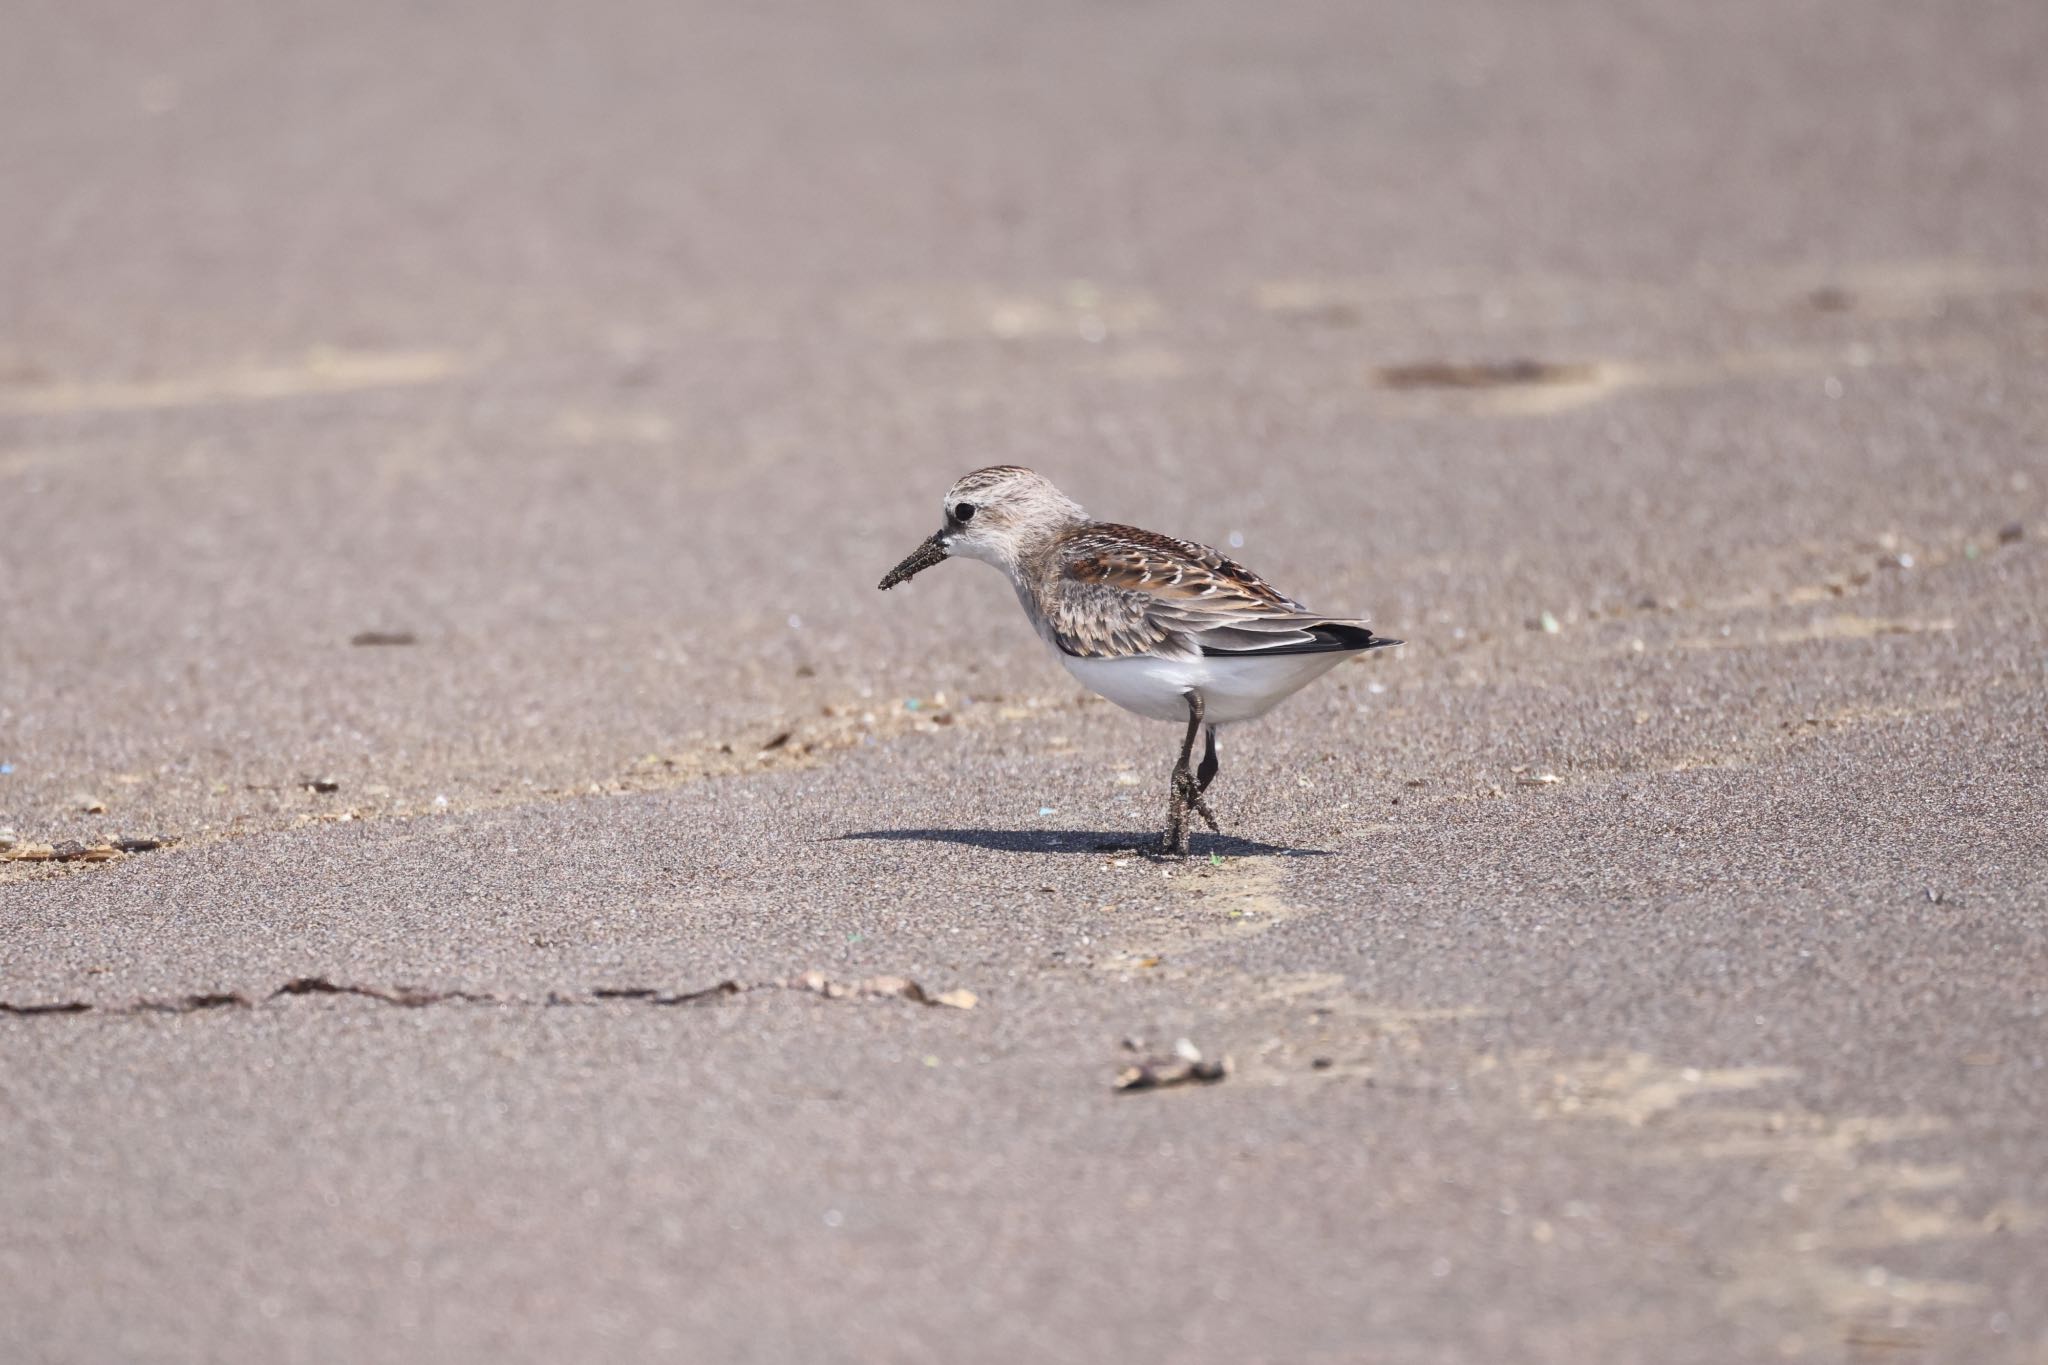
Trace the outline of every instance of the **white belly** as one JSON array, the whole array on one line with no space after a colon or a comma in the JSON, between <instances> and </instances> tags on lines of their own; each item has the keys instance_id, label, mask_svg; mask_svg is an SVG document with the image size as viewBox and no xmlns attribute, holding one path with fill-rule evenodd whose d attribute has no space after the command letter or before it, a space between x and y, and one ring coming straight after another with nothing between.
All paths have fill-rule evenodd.
<instances>
[{"instance_id":1,"label":"white belly","mask_svg":"<svg viewBox=\"0 0 2048 1365\"><path fill-rule=\"evenodd\" d=\"M1206 723L1217 725L1254 719L1352 655L1343 651L1269 656L1229 656L1176 659L1137 657L1114 659L1078 658L1055 650L1062 664L1084 687L1130 711L1151 718L1185 723L1189 714L1185 695L1194 691L1203 699Z\"/></svg>"}]
</instances>

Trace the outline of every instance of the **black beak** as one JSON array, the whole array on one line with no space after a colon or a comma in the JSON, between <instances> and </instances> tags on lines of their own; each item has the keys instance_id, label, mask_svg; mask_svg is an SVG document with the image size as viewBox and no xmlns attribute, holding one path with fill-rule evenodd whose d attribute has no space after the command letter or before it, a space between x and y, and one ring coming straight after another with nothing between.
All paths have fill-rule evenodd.
<instances>
[{"instance_id":1,"label":"black beak","mask_svg":"<svg viewBox=\"0 0 2048 1365\"><path fill-rule=\"evenodd\" d=\"M886 590L913 577L918 573L941 562L948 557L945 531L941 531L928 538L883 577L878 586L880 590Z\"/></svg>"}]
</instances>

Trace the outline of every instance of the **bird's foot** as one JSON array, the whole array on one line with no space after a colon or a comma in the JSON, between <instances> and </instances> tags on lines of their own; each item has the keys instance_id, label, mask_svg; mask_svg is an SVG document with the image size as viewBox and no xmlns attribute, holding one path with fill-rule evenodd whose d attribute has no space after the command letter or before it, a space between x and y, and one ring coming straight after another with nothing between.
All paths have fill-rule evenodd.
<instances>
[{"instance_id":1,"label":"bird's foot","mask_svg":"<svg viewBox=\"0 0 2048 1365\"><path fill-rule=\"evenodd\" d=\"M1176 768L1171 784L1167 827L1160 844L1160 856L1179 858L1188 857L1190 828L1193 814L1199 814L1213 832L1221 833L1218 823L1203 798L1199 784L1185 768Z\"/></svg>"},{"instance_id":2,"label":"bird's foot","mask_svg":"<svg viewBox=\"0 0 2048 1365\"><path fill-rule=\"evenodd\" d=\"M1188 810L1198 814L1214 833L1221 834L1220 825L1203 797L1201 787L1191 775L1183 770L1175 774L1174 794L1180 814L1177 823L1185 825Z\"/></svg>"}]
</instances>

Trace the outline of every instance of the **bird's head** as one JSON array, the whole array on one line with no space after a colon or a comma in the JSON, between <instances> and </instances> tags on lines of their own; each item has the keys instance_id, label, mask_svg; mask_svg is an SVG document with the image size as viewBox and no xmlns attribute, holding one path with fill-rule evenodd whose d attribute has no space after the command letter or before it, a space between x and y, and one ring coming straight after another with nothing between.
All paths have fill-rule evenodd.
<instances>
[{"instance_id":1,"label":"bird's head","mask_svg":"<svg viewBox=\"0 0 2048 1365\"><path fill-rule=\"evenodd\" d=\"M974 558L1011 570L1033 544L1086 517L1086 513L1048 480L1028 468L1007 465L984 468L963 476L949 489L942 502L942 526L885 576L878 586L885 590L950 557Z\"/></svg>"}]
</instances>

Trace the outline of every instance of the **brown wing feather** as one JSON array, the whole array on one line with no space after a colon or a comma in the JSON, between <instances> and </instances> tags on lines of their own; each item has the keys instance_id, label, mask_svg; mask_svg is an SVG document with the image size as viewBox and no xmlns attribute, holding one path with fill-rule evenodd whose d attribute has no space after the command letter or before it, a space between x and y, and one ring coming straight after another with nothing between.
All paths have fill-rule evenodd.
<instances>
[{"instance_id":1,"label":"brown wing feather","mask_svg":"<svg viewBox=\"0 0 2048 1365\"><path fill-rule=\"evenodd\" d=\"M1058 647L1075 656L1112 658L1145 653L1189 658L1207 651L1257 651L1323 647L1313 631L1338 619L1313 614L1248 568L1205 546L1126 526L1097 523L1069 535L1062 544L1049 584L1048 621Z\"/></svg>"},{"instance_id":2,"label":"brown wing feather","mask_svg":"<svg viewBox=\"0 0 2048 1365\"><path fill-rule=\"evenodd\" d=\"M1209 547L1133 527L1102 523L1069 539L1066 557L1068 574L1079 581L1102 582L1124 590L1146 592L1163 599L1228 598L1296 612L1307 610L1282 594L1253 571Z\"/></svg>"}]
</instances>

